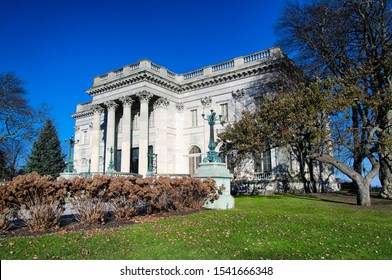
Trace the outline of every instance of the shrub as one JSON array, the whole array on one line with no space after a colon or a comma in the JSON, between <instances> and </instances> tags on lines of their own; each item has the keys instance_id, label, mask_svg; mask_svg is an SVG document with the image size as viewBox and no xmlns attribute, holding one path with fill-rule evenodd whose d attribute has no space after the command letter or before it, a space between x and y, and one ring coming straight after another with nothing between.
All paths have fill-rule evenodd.
<instances>
[{"instance_id":1,"label":"shrub","mask_svg":"<svg viewBox=\"0 0 392 280\"><path fill-rule=\"evenodd\" d=\"M67 190L60 186L53 180L51 176L41 176L34 172L29 174L15 177L7 188L7 192L6 203L15 207L20 212L20 216L23 222L33 231L40 231L49 229L58 226L60 221L61 215L64 210L64 200Z\"/></svg>"},{"instance_id":2,"label":"shrub","mask_svg":"<svg viewBox=\"0 0 392 280\"><path fill-rule=\"evenodd\" d=\"M112 178L108 176L99 175L92 178L75 178L71 180L66 184L68 187L71 195L74 212L76 220L83 224L96 224L105 223L108 219L110 208L107 192L108 187Z\"/></svg>"},{"instance_id":3,"label":"shrub","mask_svg":"<svg viewBox=\"0 0 392 280\"><path fill-rule=\"evenodd\" d=\"M12 208L10 206L7 202L6 198L8 197L8 193L7 186L9 185L1 185L0 188L0 233L4 233L10 229L12 220L15 218L15 213L16 211Z\"/></svg>"},{"instance_id":4,"label":"shrub","mask_svg":"<svg viewBox=\"0 0 392 280\"><path fill-rule=\"evenodd\" d=\"M175 179L166 177L150 178L96 176L92 178L75 178L71 180L60 177L56 182L49 176L41 176L36 173L31 173L26 175L16 177L2 192L0 202L1 209L5 214L0 216L0 229L5 230L9 228L13 210L19 211L21 218L32 231L44 230L59 226L60 219L63 212L66 198L72 202L76 220L83 224L105 223L111 214L118 220L129 219L137 215L145 215L176 210L201 208L207 199L217 199L215 182L211 180L201 180L193 178L179 178Z\"/></svg>"},{"instance_id":5,"label":"shrub","mask_svg":"<svg viewBox=\"0 0 392 280\"><path fill-rule=\"evenodd\" d=\"M171 183L176 192L176 196L177 208L191 208L198 209L202 207L207 200L213 201L219 197L216 193L217 188L214 180L210 179L204 181L194 178L184 178L180 179L172 179Z\"/></svg>"},{"instance_id":6,"label":"shrub","mask_svg":"<svg viewBox=\"0 0 392 280\"><path fill-rule=\"evenodd\" d=\"M16 214L15 216L16 211L14 209L10 208L4 208L0 210L0 233L4 233L8 231L10 229L12 221L15 218Z\"/></svg>"},{"instance_id":7,"label":"shrub","mask_svg":"<svg viewBox=\"0 0 392 280\"><path fill-rule=\"evenodd\" d=\"M142 204L138 197L133 193L133 188L137 187L136 182L136 178L130 177L120 177L112 179L109 185L107 194L108 198L111 202L113 211L115 219L120 220L129 219L133 217L138 214L140 206Z\"/></svg>"},{"instance_id":8,"label":"shrub","mask_svg":"<svg viewBox=\"0 0 392 280\"><path fill-rule=\"evenodd\" d=\"M48 201L42 202L44 201L41 196L37 196L31 199L31 203L27 203L28 207L28 212L24 207L20 212L20 216L23 222L28 226L31 231L42 231L54 228L58 228L59 226L61 216L65 208L57 202Z\"/></svg>"},{"instance_id":9,"label":"shrub","mask_svg":"<svg viewBox=\"0 0 392 280\"><path fill-rule=\"evenodd\" d=\"M82 224L104 224L107 219L108 210L109 211L107 203L103 202L101 199L82 196L76 197L73 201L73 206L75 213L75 219Z\"/></svg>"}]
</instances>

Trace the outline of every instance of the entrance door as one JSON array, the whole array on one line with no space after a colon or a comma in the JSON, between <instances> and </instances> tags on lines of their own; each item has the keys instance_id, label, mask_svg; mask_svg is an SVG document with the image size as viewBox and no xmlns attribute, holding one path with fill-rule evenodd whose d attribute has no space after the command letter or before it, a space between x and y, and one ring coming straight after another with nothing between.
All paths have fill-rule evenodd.
<instances>
[{"instance_id":1,"label":"entrance door","mask_svg":"<svg viewBox=\"0 0 392 280\"><path fill-rule=\"evenodd\" d=\"M132 148L131 155L131 173L138 173L139 157L139 148Z\"/></svg>"}]
</instances>

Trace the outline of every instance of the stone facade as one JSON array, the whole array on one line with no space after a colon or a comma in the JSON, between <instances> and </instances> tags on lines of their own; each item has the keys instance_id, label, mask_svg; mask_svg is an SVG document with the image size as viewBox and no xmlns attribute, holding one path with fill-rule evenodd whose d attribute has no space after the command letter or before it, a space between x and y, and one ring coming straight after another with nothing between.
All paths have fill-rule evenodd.
<instances>
[{"instance_id":1,"label":"stone facade","mask_svg":"<svg viewBox=\"0 0 392 280\"><path fill-rule=\"evenodd\" d=\"M257 104L257 95L268 93L268 83L281 73L282 66L290 62L279 47L273 48L252 54L235 58L231 60L183 74L177 74L148 60L142 60L94 78L94 86L86 91L92 97L92 101L77 105L76 113L72 115L76 122L75 129L74 166L78 172L103 173L108 171L109 162L112 157L115 171L123 173L137 173L145 176L149 174L168 175L192 175L208 150L209 132L208 123L201 118L203 113L207 114L212 110L222 115L225 122L232 122L239 118L244 109L252 110ZM268 181L272 180L281 165L290 166L290 171L297 172L296 164L285 149L272 149L261 163L251 162L241 167L251 172L241 172L254 178L258 176ZM222 131L225 127L217 123L217 132Z\"/></svg>"}]
</instances>

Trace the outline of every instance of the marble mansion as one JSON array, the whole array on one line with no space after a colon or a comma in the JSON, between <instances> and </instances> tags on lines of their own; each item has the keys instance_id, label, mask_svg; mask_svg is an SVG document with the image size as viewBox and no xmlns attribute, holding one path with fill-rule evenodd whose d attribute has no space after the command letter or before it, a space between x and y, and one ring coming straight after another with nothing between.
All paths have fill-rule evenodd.
<instances>
[{"instance_id":1,"label":"marble mansion","mask_svg":"<svg viewBox=\"0 0 392 280\"><path fill-rule=\"evenodd\" d=\"M202 117L203 113L208 114L212 109L227 122L232 122L240 117L242 111L257 106L257 97L260 93L264 83L279 72L280 66L290 61L278 46L267 50L244 56L183 74L178 74L145 59L137 62L95 77L93 85L87 92L91 97L91 101L77 105L76 113L71 116L75 119L74 168L80 173L106 173L114 170L119 173L135 173L145 176L152 175L185 176L193 174L206 154L209 137L209 126ZM288 166L291 172L299 172L295 162L286 149L273 149L264 155L262 159L257 159L245 168L251 169L251 177L272 181L282 165ZM219 123L216 128L219 132L225 128ZM216 150L219 151L219 142Z\"/></svg>"}]
</instances>

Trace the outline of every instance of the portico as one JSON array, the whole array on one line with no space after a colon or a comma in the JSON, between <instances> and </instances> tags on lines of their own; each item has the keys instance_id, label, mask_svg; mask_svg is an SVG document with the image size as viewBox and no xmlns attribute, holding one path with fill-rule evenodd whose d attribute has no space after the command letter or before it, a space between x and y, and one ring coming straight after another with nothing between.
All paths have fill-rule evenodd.
<instances>
[{"instance_id":1,"label":"portico","mask_svg":"<svg viewBox=\"0 0 392 280\"><path fill-rule=\"evenodd\" d=\"M109 164L109 160L112 156L115 162L114 171L126 173L139 173L139 171L145 170L145 172L140 174L145 176L148 169L148 155L149 149L159 152L160 156L155 164L159 169L159 173L166 173L165 167L167 166L167 130L168 108L170 103L167 98L155 96L149 91L143 90L133 95L125 95L115 99L92 105L91 110L93 114L93 118L91 134L91 172L95 173L100 172L104 173L110 171ZM149 141L150 132L153 132L158 137L153 141ZM150 115L154 114L156 120L155 124L151 123ZM150 104L154 100L152 111Z\"/></svg>"}]
</instances>

